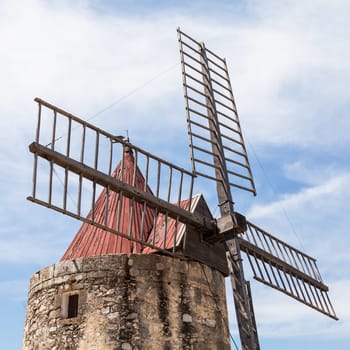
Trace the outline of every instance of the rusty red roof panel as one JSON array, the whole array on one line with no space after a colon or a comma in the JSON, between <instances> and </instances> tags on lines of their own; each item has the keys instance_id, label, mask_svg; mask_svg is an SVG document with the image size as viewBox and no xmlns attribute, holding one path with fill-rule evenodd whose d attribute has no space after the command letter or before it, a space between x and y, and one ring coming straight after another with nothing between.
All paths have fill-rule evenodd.
<instances>
[{"instance_id":1,"label":"rusty red roof panel","mask_svg":"<svg viewBox=\"0 0 350 350\"><path fill-rule=\"evenodd\" d=\"M179 245L182 238L185 232L186 227L183 223L170 218L163 214L159 214L155 226L151 231L148 238L147 242L160 248L167 250L171 250L175 247ZM189 204L189 198L180 202L180 207L184 209L188 209ZM147 246L143 249L142 253L148 254L158 251ZM199 196L193 197L191 203L191 208L195 208L195 204L198 200Z\"/></svg>"},{"instance_id":2,"label":"rusty red roof panel","mask_svg":"<svg viewBox=\"0 0 350 350\"><path fill-rule=\"evenodd\" d=\"M95 222L102 225L113 228L122 233L127 234L131 234L133 238L146 240L154 224L154 211L146 207L143 224L141 225L144 208L142 204L135 202L133 206L131 204L131 199L122 196L115 192L111 191L108 197L108 209L107 206L107 191L105 188L98 198L95 204L94 217ZM124 253L128 254L133 253L141 253L143 248L141 244L111 233L98 227L87 223L83 223L61 260L68 260L83 257L107 254ZM119 163L112 176L129 184L133 184L135 164L132 152L124 152L124 161ZM145 179L140 171L136 166L135 187L146 191L152 194L151 189L145 185ZM91 210L87 218L91 219L92 213ZM119 223L117 223L119 216L120 218Z\"/></svg>"}]
</instances>

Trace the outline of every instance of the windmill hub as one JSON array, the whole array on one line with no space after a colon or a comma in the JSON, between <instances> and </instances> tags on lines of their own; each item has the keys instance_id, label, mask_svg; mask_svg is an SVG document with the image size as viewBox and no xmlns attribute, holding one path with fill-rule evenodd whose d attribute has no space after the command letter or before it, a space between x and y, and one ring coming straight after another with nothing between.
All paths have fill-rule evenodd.
<instances>
[{"instance_id":1,"label":"windmill hub","mask_svg":"<svg viewBox=\"0 0 350 350\"><path fill-rule=\"evenodd\" d=\"M247 222L245 216L236 212L232 213L230 213L219 218L217 220L218 233L221 235L222 234L229 234L227 233L237 234L246 232L247 228Z\"/></svg>"}]
</instances>

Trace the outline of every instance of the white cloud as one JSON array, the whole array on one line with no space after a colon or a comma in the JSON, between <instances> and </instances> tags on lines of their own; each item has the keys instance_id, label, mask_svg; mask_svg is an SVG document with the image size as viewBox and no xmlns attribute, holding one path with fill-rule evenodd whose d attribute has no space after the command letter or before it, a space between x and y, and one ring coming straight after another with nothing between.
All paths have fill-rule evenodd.
<instances>
[{"instance_id":1,"label":"white cloud","mask_svg":"<svg viewBox=\"0 0 350 350\"><path fill-rule=\"evenodd\" d=\"M326 179L339 178L347 178L340 173L347 170L348 164L338 164L334 162L332 163L320 164L319 161L310 159L301 159L291 163L285 163L283 166L283 170L284 176L292 181L296 181L304 185L310 186L314 186L318 185L322 186ZM346 180L343 185L346 186Z\"/></svg>"},{"instance_id":2,"label":"white cloud","mask_svg":"<svg viewBox=\"0 0 350 350\"><path fill-rule=\"evenodd\" d=\"M231 71L238 107L247 133L255 144L278 143L294 144L314 147L342 142L338 135L348 139L346 131L349 119L337 112L338 126L336 132L328 133L324 126L332 123L331 114L322 112L331 103L339 108L346 103L345 87L350 74L349 61L338 59L350 54L341 31L348 30L344 22L347 5L342 2L327 3L319 1L320 6L306 2L282 2L277 5L274 1L264 2L264 7L260 2L248 1L247 11L254 19L250 24L211 19L214 31L207 25L208 16L202 13L192 18L177 14L173 16L157 11L140 21L138 17L127 16L123 13L102 16L92 12L85 1L70 7L66 1L63 6L52 7L43 2L32 0L20 5L6 2L2 5L7 14L0 25L1 32L6 34L3 44L6 49L1 59L3 80L10 82L10 88L3 91L8 111L15 113L14 106L19 104L25 108L18 114L19 122L26 124L31 121L25 111L31 110L31 98L38 95L84 117L92 115L178 62L175 27L179 24L187 31L201 40L205 39L210 47L226 57ZM124 101L122 106L113 109L106 115L113 119L117 114L120 128L125 129L124 115L128 114L128 126L136 128L138 121L133 114L146 121L152 120L156 106L169 105L163 112L169 123L173 120L182 120L184 115L180 81L180 68L175 67L164 76ZM329 12L334 16L332 24L324 26L325 18L329 19ZM300 91L305 95L301 102L293 96L299 96Z\"/></svg>"},{"instance_id":3,"label":"white cloud","mask_svg":"<svg viewBox=\"0 0 350 350\"><path fill-rule=\"evenodd\" d=\"M277 337L287 337L314 336L326 338L327 337L338 337L347 336L350 322L350 311L349 307L338 307L345 301L346 295L346 291L349 285L349 280L345 280L332 285L332 290L331 295L335 309L341 321L335 321L287 297L275 291L267 290L257 292L257 299L260 303L256 302L257 317L260 321L260 327L266 336Z\"/></svg>"},{"instance_id":4,"label":"white cloud","mask_svg":"<svg viewBox=\"0 0 350 350\"><path fill-rule=\"evenodd\" d=\"M342 175L338 175L326 180L322 183L318 185L308 187L297 193L284 195L281 199L276 202L266 205L256 205L252 207L249 213L249 217L253 218L270 217L272 216L282 208L287 208L289 212L295 213L298 212L298 217L300 214L304 217L303 212L309 216L312 212L312 208L318 216L322 215L326 211L330 201L332 201L332 210L341 208L346 202L347 189L346 188L350 180L350 174L344 174ZM319 209L323 209L321 213L320 213Z\"/></svg>"},{"instance_id":5,"label":"white cloud","mask_svg":"<svg viewBox=\"0 0 350 350\"><path fill-rule=\"evenodd\" d=\"M229 53L228 62L234 72L232 75L236 92L238 106L249 132L249 137L259 143L288 144L311 147L328 147L350 140L346 131L349 126L349 118L344 114L340 113L344 107L348 107L347 93L345 88L350 74L350 62L341 58L350 56L349 47L345 43L350 30L346 19L349 12L349 3L342 1L329 2L319 1L294 2L290 1L279 2L269 1L264 3L254 1L249 9L257 16L252 25L229 30L228 36L237 39L225 51ZM344 139L339 139L340 134Z\"/></svg>"},{"instance_id":6,"label":"white cloud","mask_svg":"<svg viewBox=\"0 0 350 350\"><path fill-rule=\"evenodd\" d=\"M278 218L282 217L285 222L285 213L298 225L298 231L306 232L310 227L308 223L315 225L313 231L317 231L319 227L325 229L332 225L340 225L343 223L338 221L341 217L347 221L347 219L344 215L348 206L347 201L349 193L347 186L350 179L350 174L343 174L327 179L322 183L318 185L310 186L303 188L298 192L290 194L280 194L280 198L273 202L265 204L253 205L246 216L254 222L258 220L262 224L268 224L270 228L273 223L278 222ZM328 218L333 218L332 222L328 222ZM318 226L317 221L320 223Z\"/></svg>"}]
</instances>

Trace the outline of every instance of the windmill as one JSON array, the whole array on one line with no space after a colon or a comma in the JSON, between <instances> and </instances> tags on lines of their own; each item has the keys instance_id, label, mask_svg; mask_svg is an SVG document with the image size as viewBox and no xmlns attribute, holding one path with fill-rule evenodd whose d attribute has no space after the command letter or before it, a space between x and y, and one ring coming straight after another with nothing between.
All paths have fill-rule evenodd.
<instances>
[{"instance_id":1,"label":"windmill","mask_svg":"<svg viewBox=\"0 0 350 350\"><path fill-rule=\"evenodd\" d=\"M34 99L38 105L38 120L35 140L29 147L34 156L33 187L29 200L80 220L94 228L96 233L114 235L121 251L149 254L156 253L183 257L199 261L220 271L231 278L236 314L242 349L248 350L260 349L249 282L245 280L243 268L242 253L246 255L255 279L336 320L337 318L328 295L328 287L324 284L316 264L316 260L246 220L245 216L235 211L232 194L234 190L244 190L256 194L254 183L237 112L227 67L225 60L179 29L178 33L189 141L191 153L192 171L188 171L156 156L130 143L128 139L113 135L39 98ZM193 195L194 185L199 177L216 182L220 218L213 218L202 195ZM115 159L122 159L116 169L111 171ZM74 252L74 244L67 256Z\"/></svg>"}]
</instances>

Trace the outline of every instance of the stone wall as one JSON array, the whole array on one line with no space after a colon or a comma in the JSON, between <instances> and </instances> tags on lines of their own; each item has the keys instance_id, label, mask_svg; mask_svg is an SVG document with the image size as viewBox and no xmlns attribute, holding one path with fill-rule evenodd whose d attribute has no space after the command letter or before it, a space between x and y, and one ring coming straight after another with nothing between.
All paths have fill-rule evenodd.
<instances>
[{"instance_id":1,"label":"stone wall","mask_svg":"<svg viewBox=\"0 0 350 350\"><path fill-rule=\"evenodd\" d=\"M99 256L65 261L49 266L34 274L30 282L23 346L23 350L58 350L69 349L94 350L179 349L230 349L229 340L224 278L221 273L197 262L156 255L128 255L121 254ZM67 300L71 294L78 294L77 314L72 317L67 317Z\"/></svg>"}]
</instances>

